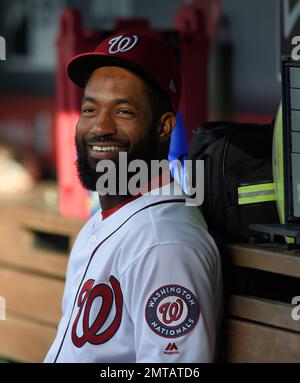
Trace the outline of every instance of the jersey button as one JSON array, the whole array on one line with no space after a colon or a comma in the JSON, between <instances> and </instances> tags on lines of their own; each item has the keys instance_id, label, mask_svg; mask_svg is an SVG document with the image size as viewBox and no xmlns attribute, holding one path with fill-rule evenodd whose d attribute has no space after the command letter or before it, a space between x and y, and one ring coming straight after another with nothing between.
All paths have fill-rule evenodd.
<instances>
[{"instance_id":1,"label":"jersey button","mask_svg":"<svg viewBox=\"0 0 300 383\"><path fill-rule=\"evenodd\" d=\"M96 235L92 235L90 238L90 242L93 243L95 242L97 238Z\"/></svg>"}]
</instances>

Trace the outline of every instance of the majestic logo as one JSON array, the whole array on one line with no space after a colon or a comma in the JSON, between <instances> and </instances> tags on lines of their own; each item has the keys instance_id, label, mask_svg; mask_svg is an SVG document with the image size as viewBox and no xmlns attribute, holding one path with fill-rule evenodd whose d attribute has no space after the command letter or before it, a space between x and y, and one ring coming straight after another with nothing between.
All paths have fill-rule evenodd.
<instances>
[{"instance_id":1,"label":"majestic logo","mask_svg":"<svg viewBox=\"0 0 300 383\"><path fill-rule=\"evenodd\" d=\"M138 36L135 35L127 36L120 35L109 40L109 46L110 44L109 53L111 54L122 53L126 52L130 50L137 44L138 40Z\"/></svg>"},{"instance_id":2,"label":"majestic logo","mask_svg":"<svg viewBox=\"0 0 300 383\"><path fill-rule=\"evenodd\" d=\"M89 343L95 345L103 344L112 338L117 331L120 325L122 316L123 298L119 282L115 277L111 276L109 280L112 288L105 284L101 284L94 286L95 280L91 279L87 280L83 286L78 297L77 304L79 308L77 315L72 327L72 341L76 347L82 347L85 343ZM113 303L115 300L115 311L113 315L112 309ZM77 331L78 329L81 335L78 335ZM81 325L79 327L78 325L80 321ZM98 309L99 302L101 305ZM99 301L100 297L101 304Z\"/></svg>"},{"instance_id":3,"label":"majestic logo","mask_svg":"<svg viewBox=\"0 0 300 383\"><path fill-rule=\"evenodd\" d=\"M176 338L184 335L193 329L197 323L200 313L199 304L193 293L188 289L178 285L167 285L156 290L150 297L147 302L145 309L145 315L147 323L153 332L161 336L168 338Z\"/></svg>"},{"instance_id":4,"label":"majestic logo","mask_svg":"<svg viewBox=\"0 0 300 383\"><path fill-rule=\"evenodd\" d=\"M164 352L164 354L169 355L180 354L180 352L176 344L174 343L169 343L165 349Z\"/></svg>"}]
</instances>

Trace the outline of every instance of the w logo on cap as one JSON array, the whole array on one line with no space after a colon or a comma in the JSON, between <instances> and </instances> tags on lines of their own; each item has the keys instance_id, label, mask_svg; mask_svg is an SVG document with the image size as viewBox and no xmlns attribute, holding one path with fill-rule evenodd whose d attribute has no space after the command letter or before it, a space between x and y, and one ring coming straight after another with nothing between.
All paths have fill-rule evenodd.
<instances>
[{"instance_id":1,"label":"w logo on cap","mask_svg":"<svg viewBox=\"0 0 300 383\"><path fill-rule=\"evenodd\" d=\"M130 50L137 44L138 40L138 36L136 35L126 36L120 35L118 36L113 38L108 42L110 46L109 50L108 50L110 54L122 53L126 52Z\"/></svg>"}]
</instances>

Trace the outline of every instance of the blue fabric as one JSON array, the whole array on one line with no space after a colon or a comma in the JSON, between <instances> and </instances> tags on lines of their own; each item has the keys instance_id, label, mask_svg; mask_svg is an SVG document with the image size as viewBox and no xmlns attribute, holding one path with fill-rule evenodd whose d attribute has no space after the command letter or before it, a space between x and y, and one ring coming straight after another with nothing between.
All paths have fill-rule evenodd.
<instances>
[{"instance_id":1,"label":"blue fabric","mask_svg":"<svg viewBox=\"0 0 300 383\"><path fill-rule=\"evenodd\" d=\"M187 135L182 116L180 112L178 112L176 117L177 121L176 125L171 136L170 148L169 153L169 160L170 162L175 159L178 159L182 154L187 153L188 149L188 142Z\"/></svg>"},{"instance_id":2,"label":"blue fabric","mask_svg":"<svg viewBox=\"0 0 300 383\"><path fill-rule=\"evenodd\" d=\"M186 171L184 161L186 159L188 150L188 142L187 135L182 116L180 112L178 112L176 118L176 125L173 131L171 138L169 154L168 156L170 164L170 171L172 176L181 186L185 192L187 191L186 184ZM173 160L180 159L182 168L181 173L177 166L175 166L172 163Z\"/></svg>"}]
</instances>

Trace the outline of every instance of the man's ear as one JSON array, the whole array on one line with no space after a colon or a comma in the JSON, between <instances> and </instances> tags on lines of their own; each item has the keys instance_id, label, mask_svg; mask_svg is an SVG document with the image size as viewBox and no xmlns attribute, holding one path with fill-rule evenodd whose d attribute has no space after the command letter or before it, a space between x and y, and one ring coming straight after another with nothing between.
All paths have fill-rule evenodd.
<instances>
[{"instance_id":1,"label":"man's ear","mask_svg":"<svg viewBox=\"0 0 300 383\"><path fill-rule=\"evenodd\" d=\"M171 134L176 124L176 117L174 113L172 112L165 112L160 118L158 134L161 143L167 141Z\"/></svg>"}]
</instances>

